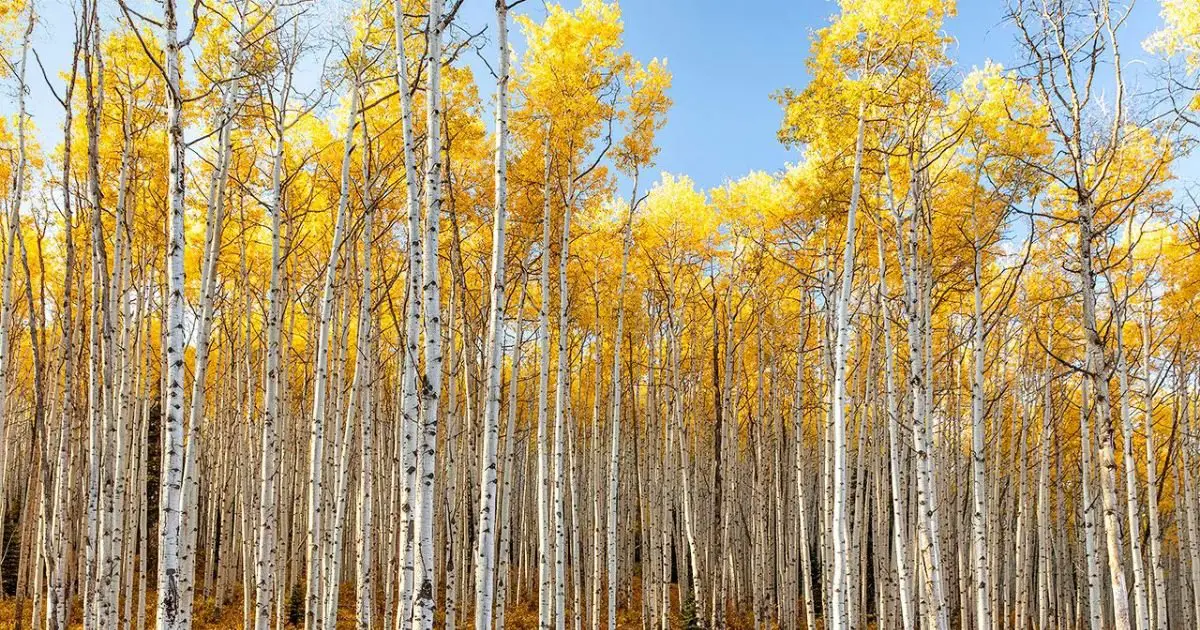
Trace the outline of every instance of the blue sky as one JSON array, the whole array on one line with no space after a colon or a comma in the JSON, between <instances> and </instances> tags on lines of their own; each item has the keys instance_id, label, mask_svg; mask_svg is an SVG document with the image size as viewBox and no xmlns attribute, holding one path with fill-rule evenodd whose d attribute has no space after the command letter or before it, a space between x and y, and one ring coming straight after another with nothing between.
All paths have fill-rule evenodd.
<instances>
[{"instance_id":1,"label":"blue sky","mask_svg":"<svg viewBox=\"0 0 1200 630\"><path fill-rule=\"evenodd\" d=\"M786 86L802 88L807 79L805 64L813 32L826 25L839 8L835 0L626 0L621 2L627 47L638 59L666 58L674 79L671 94L675 104L659 137L661 151L655 169L692 177L700 188L708 189L753 170L776 171L800 155L782 146L775 137L783 112L770 94ZM1015 30L1005 22L1007 0L959 0L957 15L944 24L954 43L950 54L964 74L989 59L1012 67L1017 55ZM1146 56L1139 43L1161 25L1157 0L1140 0L1126 27L1122 52L1127 66ZM491 1L466 0L463 18L478 24L491 23ZM546 13L541 0L528 0L516 10L540 17ZM576 0L566 1L566 6L576 6Z\"/></svg>"},{"instance_id":2,"label":"blue sky","mask_svg":"<svg viewBox=\"0 0 1200 630\"><path fill-rule=\"evenodd\" d=\"M625 0L621 4L628 48L638 59L666 58L674 78L671 94L675 104L659 137L661 150L655 170L690 175L703 190L754 170L776 171L799 156L775 140L782 112L770 94L786 86L801 88L806 81L805 64L811 33L823 26L838 9L833 0ZM958 13L944 25L955 42L950 53L963 73L989 59L1011 66L1016 54L1014 30L1004 22L1005 0L959 0ZM53 76L69 62L72 0L39 0L40 21L34 43ZM61 109L51 97L31 61L32 96L30 107L42 146L51 147L60 140ZM1127 43L1122 50L1127 66L1146 56L1139 43L1160 24L1157 1L1140 0L1125 30ZM470 31L494 27L493 0L465 0L459 20ZM539 18L545 14L544 0L528 0L515 10ZM514 47L523 48L518 29L513 29ZM12 93L6 95L6 110L15 111ZM478 78L484 84L491 78L480 70ZM492 87L481 84L481 93L490 93ZM565 0L567 7L574 7L579 0ZM115 15L115 2L106 13Z\"/></svg>"}]
</instances>

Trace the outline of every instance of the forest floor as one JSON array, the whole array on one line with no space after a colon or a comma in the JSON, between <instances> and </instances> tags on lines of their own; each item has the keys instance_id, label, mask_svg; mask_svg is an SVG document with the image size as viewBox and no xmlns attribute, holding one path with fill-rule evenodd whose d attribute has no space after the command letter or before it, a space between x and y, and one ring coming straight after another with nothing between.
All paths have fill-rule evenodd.
<instances>
[{"instance_id":1,"label":"forest floor","mask_svg":"<svg viewBox=\"0 0 1200 630\"><path fill-rule=\"evenodd\" d=\"M217 606L214 598L200 598L195 604L193 630L232 630L242 628L243 612L241 596L233 595L223 606ZM31 600L0 596L0 630L25 630L30 628ZM537 628L538 613L535 599L526 596L509 608L505 625L516 630L532 630ZM632 600L618 611L617 629L632 630L641 628L641 594L640 581L636 579L630 589ZM337 626L337 630L351 630L355 628L353 585L346 585L340 598ZM751 617L731 610L726 623L731 630L754 627ZM687 628L678 615L678 588L673 584L671 589L672 611L672 627ZM303 628L302 610L295 610L294 603L284 627L288 629ZM74 630L83 628L81 604L77 598L72 607L70 628ZM155 611L155 596L151 590L147 595L146 626L152 628ZM458 615L458 628L470 628L473 618L469 610L461 610ZM590 627L590 610L584 610L581 615L583 627ZM443 629L444 617L440 610L434 627ZM568 609L568 628L571 624L572 612Z\"/></svg>"}]
</instances>

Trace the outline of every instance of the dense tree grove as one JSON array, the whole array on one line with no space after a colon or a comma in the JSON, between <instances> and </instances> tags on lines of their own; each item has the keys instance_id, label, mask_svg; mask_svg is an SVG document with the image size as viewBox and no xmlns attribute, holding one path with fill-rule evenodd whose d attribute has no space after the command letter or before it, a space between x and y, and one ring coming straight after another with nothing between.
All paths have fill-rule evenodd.
<instances>
[{"instance_id":1,"label":"dense tree grove","mask_svg":"<svg viewBox=\"0 0 1200 630\"><path fill-rule=\"evenodd\" d=\"M656 172L657 138L673 105L668 64L629 53L616 0L540 5L494 0L494 23L466 24L462 0L194 0L65 0L50 21L37 0L0 2L0 75L13 106L0 123L0 626L31 629L350 628L654 628L1163 630L1200 627L1200 217L1190 153L1200 133L1200 2L1177 0L1136 7L1119 0L1009 0L1004 30L1018 61L961 69L945 30L954 0L848 0L810 5L833 16L811 38L806 77L779 77L780 141L797 149L798 161L702 191L687 175ZM69 50L65 67L44 67L32 35L46 28ZM1131 14L1160 11L1160 29L1142 43L1125 34ZM33 132L37 121L63 121L52 147ZM53 100L27 96L39 82Z\"/></svg>"}]
</instances>

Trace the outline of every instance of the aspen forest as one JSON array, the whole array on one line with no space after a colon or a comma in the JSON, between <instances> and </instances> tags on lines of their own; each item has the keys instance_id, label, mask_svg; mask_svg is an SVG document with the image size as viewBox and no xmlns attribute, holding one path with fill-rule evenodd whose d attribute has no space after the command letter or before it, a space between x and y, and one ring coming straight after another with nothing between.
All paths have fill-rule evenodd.
<instances>
[{"instance_id":1,"label":"aspen forest","mask_svg":"<svg viewBox=\"0 0 1200 630\"><path fill-rule=\"evenodd\" d=\"M728 0L104 0L0 0L0 630L171 630L692 629L815 630L1183 630L1200 628L1200 124L1200 1L1188 0ZM812 27L786 30L789 75L751 51L785 7ZM767 106L698 119L693 108L720 93ZM705 13L715 37L691 35L698 61L665 52ZM786 158L737 161L751 142ZM679 170L678 165L734 164L719 176ZM715 61L698 84L673 70ZM990 21L970 26L982 6Z\"/></svg>"}]
</instances>

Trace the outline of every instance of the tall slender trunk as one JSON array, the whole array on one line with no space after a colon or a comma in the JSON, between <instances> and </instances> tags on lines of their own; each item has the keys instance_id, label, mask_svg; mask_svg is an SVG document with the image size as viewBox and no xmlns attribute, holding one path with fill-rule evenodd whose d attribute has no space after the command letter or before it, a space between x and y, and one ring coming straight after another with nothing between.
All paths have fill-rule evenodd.
<instances>
[{"instance_id":1,"label":"tall slender trunk","mask_svg":"<svg viewBox=\"0 0 1200 630\"><path fill-rule=\"evenodd\" d=\"M176 0L164 0L165 60L167 84L168 192L167 290L165 321L165 399L159 518L158 623L160 630L185 630L189 627L186 616L181 615L180 575L182 566L180 543L183 502L182 486L183 482L184 312L185 265L184 189L185 173L182 113L183 101L180 46L177 34Z\"/></svg>"},{"instance_id":2,"label":"tall slender trunk","mask_svg":"<svg viewBox=\"0 0 1200 630\"><path fill-rule=\"evenodd\" d=\"M40 478L29 482L40 489L38 504L40 515L37 525L37 544L44 555L46 573L49 578L45 618L48 628L66 628L66 604L62 582L63 564L61 541L48 521L55 509L55 493L50 464L50 437L47 433L42 349L39 343L39 321L45 310L44 301L40 309L33 299L33 283L21 227L21 215L28 163L26 129L26 70L35 18L34 5L30 2L26 4L26 24L22 34L20 59L18 65L17 157L11 192L7 247L3 273L3 295L0 312L0 367L0 391L0 417L11 413L6 404L8 382L7 366L9 345L8 332L12 316L11 285L14 263L14 246L19 242L22 265L26 276L25 291L28 310L28 328L32 353L34 376L32 441L39 446L37 474ZM0 443L6 439L4 421L0 420ZM37 604L33 608L34 624L40 614ZM0 445L0 468L6 464ZM0 503L4 502L4 488L0 485ZM37 577L42 575L41 567L35 567ZM66 436L60 429L59 444Z\"/></svg>"},{"instance_id":3,"label":"tall slender trunk","mask_svg":"<svg viewBox=\"0 0 1200 630\"><path fill-rule=\"evenodd\" d=\"M1082 385L1080 417L1081 481L1081 509L1083 513L1084 546L1089 624L1090 630L1100 630L1103 624L1099 558L1096 549L1096 523L1092 479L1093 470L1092 457L1093 450L1091 438L1092 434L1090 418L1094 405L1090 379L1086 379ZM1048 536L1050 530L1046 529L1042 534Z\"/></svg>"},{"instance_id":4,"label":"tall slender trunk","mask_svg":"<svg viewBox=\"0 0 1200 630\"><path fill-rule=\"evenodd\" d=\"M402 525L399 591L396 600L396 630L409 630L414 620L416 529L414 498L418 496L416 475L419 464L420 402L418 383L423 265L423 241L420 227L421 215L412 113L413 106L412 91L409 84L407 55L404 46L404 14L401 0L393 2L398 89L401 103L407 215L407 261L403 364L401 372L401 433L399 466L402 474L401 503Z\"/></svg>"},{"instance_id":5,"label":"tall slender trunk","mask_svg":"<svg viewBox=\"0 0 1200 630\"><path fill-rule=\"evenodd\" d=\"M895 558L897 586L902 629L911 630L915 627L911 605L912 601L910 568L908 564L907 519L904 499L908 491L901 484L901 461L899 429L899 418L894 379L894 352L890 321L887 315L885 301L889 299L887 288L883 237L881 229L877 236L877 246L880 271L880 319L884 337L885 394L888 423L888 453L893 545Z\"/></svg>"},{"instance_id":6,"label":"tall slender trunk","mask_svg":"<svg viewBox=\"0 0 1200 630\"><path fill-rule=\"evenodd\" d=\"M334 296L334 284L341 255L349 197L351 156L359 101L359 86L356 80L353 88L343 144L341 171L341 186L329 258L325 268L320 304L318 338L314 372L312 413L310 420L308 499L306 607L305 626L307 630L315 630L324 627L322 609L326 589L337 589L337 584L322 584L321 553L321 528L325 522L321 507L324 491L323 468L323 450L325 439L325 417L327 404L329 347Z\"/></svg>"},{"instance_id":7,"label":"tall slender trunk","mask_svg":"<svg viewBox=\"0 0 1200 630\"><path fill-rule=\"evenodd\" d=\"M431 0L427 22L427 62L428 88L426 92L427 117L427 164L425 190L426 210L423 250L428 253L423 272L424 371L421 386L423 422L420 440L419 499L416 506L414 522L418 544L413 615L415 630L429 630L433 627L435 599L433 584L435 568L433 555L434 533L434 488L443 362L441 320L441 288L438 256L441 213L441 185L442 171L440 74L441 70L442 0Z\"/></svg>"},{"instance_id":8,"label":"tall slender trunk","mask_svg":"<svg viewBox=\"0 0 1200 630\"><path fill-rule=\"evenodd\" d=\"M974 222L973 265L973 349L972 410L972 474L971 553L975 602L975 625L979 628L991 628L991 615L989 595L990 581L987 548L987 504L984 399L985 357L986 346L983 292L983 245L980 241L981 227L977 208L972 205L972 217Z\"/></svg>"},{"instance_id":9,"label":"tall slender trunk","mask_svg":"<svg viewBox=\"0 0 1200 630\"><path fill-rule=\"evenodd\" d=\"M549 279L551 218L550 185L550 172L552 160L548 125L545 152L543 203L543 228L540 269L540 297L538 331L539 374L538 389L537 460L538 547L539 601L539 629L548 630L551 626L552 620L551 593L553 577L550 558L551 550L550 529L552 525L550 510L549 473L549 441L547 431L549 401L548 384L550 358L548 320L550 293Z\"/></svg>"},{"instance_id":10,"label":"tall slender trunk","mask_svg":"<svg viewBox=\"0 0 1200 630\"><path fill-rule=\"evenodd\" d=\"M1079 247L1078 258L1081 289L1082 322L1087 360L1086 375L1092 386L1091 391L1098 435L1097 448L1099 463L1099 477L1109 578L1113 600L1114 626L1116 630L1128 630L1131 626L1123 562L1122 528L1118 520L1117 511L1115 444L1114 429L1112 425L1109 380L1112 371L1104 351L1104 345L1098 331L1096 310L1097 302L1095 291L1096 282L1092 250L1095 233L1093 225L1093 209L1090 200L1082 199L1078 205Z\"/></svg>"},{"instance_id":11,"label":"tall slender trunk","mask_svg":"<svg viewBox=\"0 0 1200 630\"><path fill-rule=\"evenodd\" d=\"M358 503L356 511L358 532L356 543L357 558L355 616L358 630L368 630L373 627L374 600L373 547L373 508L375 480L374 408L375 350L373 283L373 261L375 200L370 165L370 137L365 117L362 122L363 153L362 157L364 216L362 232L362 283L358 324L355 377L358 385L360 462Z\"/></svg>"},{"instance_id":12,"label":"tall slender trunk","mask_svg":"<svg viewBox=\"0 0 1200 630\"><path fill-rule=\"evenodd\" d=\"M560 245L558 296L559 300L557 366L553 439L553 474L554 478L553 495L555 558L554 563L554 601L556 630L563 630L565 623L566 598L565 593L566 535L564 513L565 477L564 456L565 426L569 392L568 308L569 304L567 268L568 269L573 193L569 190L566 194Z\"/></svg>"},{"instance_id":13,"label":"tall slender trunk","mask_svg":"<svg viewBox=\"0 0 1200 630\"><path fill-rule=\"evenodd\" d=\"M84 17L88 24L85 28L84 62L86 114L85 119L88 137L87 162L88 207L91 218L91 300L89 318L88 405L88 471L83 598L84 624L90 628L96 623L98 584L97 563L99 539L100 479L103 467L102 438L100 432L103 422L100 395L99 311L102 301L102 284L99 280L101 259L104 255L104 239L100 233L101 191L99 160L100 113L103 108L104 86L104 66L100 51L100 32L97 3L90 3ZM5 271L5 291L10 293L11 271ZM0 354L7 354L6 345Z\"/></svg>"},{"instance_id":14,"label":"tall slender trunk","mask_svg":"<svg viewBox=\"0 0 1200 630\"><path fill-rule=\"evenodd\" d=\"M500 502L500 530L498 575L495 600L496 612L495 627L501 630L505 627L507 598L510 580L512 548L512 487L518 473L516 465L517 443L517 425L520 367L524 334L522 313L526 292L525 277L522 272L520 296L517 301L516 318L510 362L510 372L507 416L505 436L502 496ZM522 481L522 490L528 487L528 479ZM523 538L518 536L518 553ZM523 500L518 506L524 506Z\"/></svg>"},{"instance_id":15,"label":"tall slender trunk","mask_svg":"<svg viewBox=\"0 0 1200 630\"><path fill-rule=\"evenodd\" d=\"M924 577L919 589L922 614L938 630L949 630L949 619L942 574L940 519L936 478L933 469L934 454L930 432L930 421L932 389L929 350L931 335L929 313L931 298L927 284L929 277L920 260L921 250L918 235L922 197L919 189L922 184L918 164L910 164L912 172L910 186L912 207L902 223L907 223L907 239L899 250L904 251L901 262L906 286L906 312L910 364L908 377L911 394L913 443L916 459L917 500L916 513L918 550L921 561L919 569Z\"/></svg>"},{"instance_id":16,"label":"tall slender trunk","mask_svg":"<svg viewBox=\"0 0 1200 630\"><path fill-rule=\"evenodd\" d=\"M205 414L210 337L214 315L214 296L216 284L216 264L220 254L224 215L224 198L232 155L232 123L237 87L233 85L224 96L218 117L219 125L219 152L218 163L209 185L209 199L206 215L206 232L200 284L200 316L197 323L192 387L186 431L188 435L184 459L183 494L186 509L182 521L182 544L185 551L185 559L180 581L184 595L183 615L190 620L194 595L194 576L196 545L200 517L198 501L200 477L197 471L201 450L201 427Z\"/></svg>"},{"instance_id":17,"label":"tall slender trunk","mask_svg":"<svg viewBox=\"0 0 1200 630\"><path fill-rule=\"evenodd\" d=\"M850 601L848 597L848 580L849 544L847 538L847 518L846 495L848 488L846 477L846 452L845 387L849 324L849 303L852 297L855 260L856 218L861 186L861 172L865 126L865 105L859 105L852 189L849 209L847 217L840 292L836 301L833 391L831 395L832 409L833 479L832 532L834 543L830 621L832 628L838 629L848 627Z\"/></svg>"},{"instance_id":18,"label":"tall slender trunk","mask_svg":"<svg viewBox=\"0 0 1200 630\"><path fill-rule=\"evenodd\" d=\"M60 411L54 478L53 514L51 526L53 537L53 567L50 579L51 601L56 604L47 608L46 628L53 630L65 630L67 619L66 557L68 541L67 530L71 507L67 499L70 469L69 452L69 438L75 414L75 393L76 387L74 337L75 329L73 288L75 275L76 255L72 198L71 173L73 122L73 97L81 43L77 37L72 54L72 63L64 94L63 149L61 184L63 219L64 262L62 310L62 379ZM4 445L0 443L0 470L5 467ZM0 322L0 336L7 336L7 321ZM0 391L6 390L6 373L0 376ZM0 355L0 372L5 372L5 357ZM3 442L4 428L0 419L0 442ZM0 398L0 416L4 415L3 398ZM4 509L0 506L0 522L4 519ZM0 525L0 539L4 530ZM24 99L24 91L18 97Z\"/></svg>"},{"instance_id":19,"label":"tall slender trunk","mask_svg":"<svg viewBox=\"0 0 1200 630\"><path fill-rule=\"evenodd\" d=\"M495 521L497 478L496 453L499 435L503 333L502 329L505 294L505 226L507 215L507 165L509 56L507 36L507 0L496 0L496 16L498 31L498 63L495 168L495 198L487 342L485 353L487 363L487 385L483 424L483 436L480 460L479 517L476 562L475 627L490 630L493 612L495 560Z\"/></svg>"},{"instance_id":20,"label":"tall slender trunk","mask_svg":"<svg viewBox=\"0 0 1200 630\"><path fill-rule=\"evenodd\" d=\"M618 567L617 548L617 521L620 463L621 421L621 409L622 391L620 373L625 310L624 306L630 255L633 243L632 226L633 216L637 203L637 174L635 173L631 202L623 235L621 269L618 283L616 324L613 345L611 416L611 436L608 469L606 530L607 624L608 630L616 630L617 595L616 591Z\"/></svg>"},{"instance_id":21,"label":"tall slender trunk","mask_svg":"<svg viewBox=\"0 0 1200 630\"><path fill-rule=\"evenodd\" d=\"M278 435L280 420L279 402L281 379L281 324L283 304L282 285L282 233L283 175L287 106L287 98L290 93L292 74L288 70L284 75L279 105L274 113L274 148L272 157L271 186L268 206L271 223L271 263L266 312L265 380L263 398L263 418L260 437L258 514L254 555L254 624L256 630L269 630L272 599L275 589L277 521L276 517L277 480L276 461L279 455ZM246 402L248 410L252 404L248 395ZM247 322L247 343L249 343L249 322ZM247 377L249 365L247 356Z\"/></svg>"},{"instance_id":22,"label":"tall slender trunk","mask_svg":"<svg viewBox=\"0 0 1200 630\"><path fill-rule=\"evenodd\" d=\"M1136 630L1149 630L1150 623L1142 545L1139 533L1141 524L1136 461L1133 454L1134 432L1131 407L1128 363L1125 350L1123 334L1125 319L1125 308L1129 301L1128 289L1122 305L1116 307L1116 318L1117 370L1123 443L1122 457L1125 470L1127 519L1130 547L1129 555L1133 570L1133 593Z\"/></svg>"},{"instance_id":23,"label":"tall slender trunk","mask_svg":"<svg viewBox=\"0 0 1200 630\"><path fill-rule=\"evenodd\" d=\"M1144 406L1143 423L1145 442L1147 489L1146 487L1149 528L1149 538L1154 598L1154 626L1156 630L1166 630L1169 626L1166 579L1162 548L1162 536L1159 511L1159 482L1157 469L1158 455L1155 444L1154 427L1154 395L1157 384L1151 376L1152 364L1151 322L1153 307L1152 301L1148 295L1142 322L1142 366Z\"/></svg>"}]
</instances>

